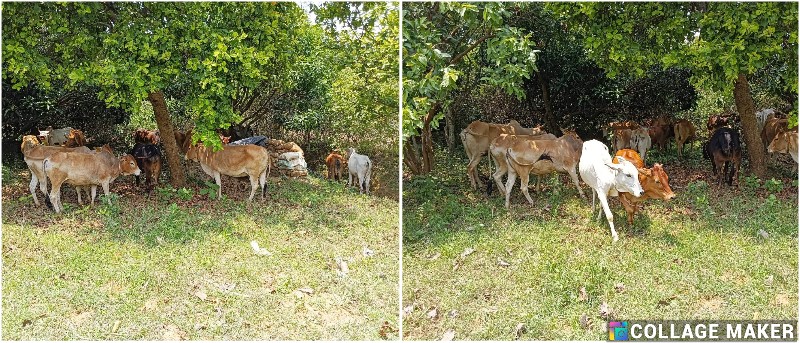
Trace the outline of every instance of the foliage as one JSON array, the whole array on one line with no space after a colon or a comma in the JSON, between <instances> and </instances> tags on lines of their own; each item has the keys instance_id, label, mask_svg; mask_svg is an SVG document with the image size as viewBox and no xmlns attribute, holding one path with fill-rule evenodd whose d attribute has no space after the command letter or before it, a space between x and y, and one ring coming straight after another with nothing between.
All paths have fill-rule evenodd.
<instances>
[{"instance_id":1,"label":"foliage","mask_svg":"<svg viewBox=\"0 0 800 343\"><path fill-rule=\"evenodd\" d=\"M784 188L782 180L778 180L774 178L765 181L763 187L766 190L771 193L778 193L782 192Z\"/></svg>"},{"instance_id":2,"label":"foliage","mask_svg":"<svg viewBox=\"0 0 800 343\"><path fill-rule=\"evenodd\" d=\"M506 25L506 21L520 8L527 5L520 3L469 3L444 2L440 3L409 3L404 6L403 43L403 135L407 137L420 134L420 130L428 123L435 129L444 114L437 109L449 104L449 94L460 87L459 78L475 65L479 57L488 61L481 66L480 83L499 87L518 98L524 97L522 86L523 79L529 78L536 67L536 55L530 35L516 27Z\"/></svg>"},{"instance_id":3,"label":"foliage","mask_svg":"<svg viewBox=\"0 0 800 343\"><path fill-rule=\"evenodd\" d=\"M201 190L197 193L200 195L207 195L207 197L211 200L216 200L218 195L219 186L216 183L208 181L204 181L203 183L206 187L199 189Z\"/></svg>"},{"instance_id":4,"label":"foliage","mask_svg":"<svg viewBox=\"0 0 800 343\"><path fill-rule=\"evenodd\" d=\"M754 175L749 175L744 177L743 176L741 183L745 191L751 194L755 193L761 186L761 179Z\"/></svg>"}]
</instances>

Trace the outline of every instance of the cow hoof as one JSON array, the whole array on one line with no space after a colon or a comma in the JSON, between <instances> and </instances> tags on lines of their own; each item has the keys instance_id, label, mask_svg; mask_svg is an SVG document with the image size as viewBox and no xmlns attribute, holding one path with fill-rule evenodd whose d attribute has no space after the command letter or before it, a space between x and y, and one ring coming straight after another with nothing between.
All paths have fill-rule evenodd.
<instances>
[{"instance_id":1,"label":"cow hoof","mask_svg":"<svg viewBox=\"0 0 800 343\"><path fill-rule=\"evenodd\" d=\"M613 242L617 242L619 239L619 237L617 236L613 236L612 240Z\"/></svg>"}]
</instances>

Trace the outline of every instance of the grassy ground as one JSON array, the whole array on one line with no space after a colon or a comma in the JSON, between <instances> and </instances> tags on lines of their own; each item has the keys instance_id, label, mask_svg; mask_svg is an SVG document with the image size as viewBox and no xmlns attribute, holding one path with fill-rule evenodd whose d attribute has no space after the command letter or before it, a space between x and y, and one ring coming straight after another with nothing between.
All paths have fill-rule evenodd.
<instances>
[{"instance_id":1,"label":"grassy ground","mask_svg":"<svg viewBox=\"0 0 800 343\"><path fill-rule=\"evenodd\" d=\"M537 206L530 206L515 188L510 211L506 211L497 192L489 197L471 190L466 175L463 153L449 157L446 151L437 151L437 169L429 176L411 178L404 182L404 280L403 293L404 339L438 339L451 329L457 340L543 340L606 340L605 319L600 313L601 304L606 303L613 319L797 319L798 214L796 177L785 167L770 168L770 172L780 184L755 180L743 181L739 189L708 185L710 164L702 159L696 145L688 158L679 162L674 153L654 154L647 160L664 162L677 198L668 203L650 200L635 219L633 228L626 224L624 209L615 197L610 203L621 240L613 245L605 218L596 220L590 212L590 201L580 200L574 187L566 178L549 178L547 189L540 193L531 192ZM768 239L758 235L760 228L768 232ZM490 174L484 160L482 174Z\"/></svg>"},{"instance_id":2,"label":"grassy ground","mask_svg":"<svg viewBox=\"0 0 800 343\"><path fill-rule=\"evenodd\" d=\"M396 339L398 286L398 203L389 199L359 195L336 184L313 178L305 181L270 179L268 200L246 204L244 189L224 188L222 193L230 195L217 202L206 199L197 186L182 199L177 193L145 196L132 186L132 177L121 177L111 187L118 195L113 204L78 207L72 187L66 186L64 204L71 204L61 216L34 206L27 189L28 172L4 167L3 197L2 338L6 340L118 340L122 339L265 340ZM254 240L273 255L257 256L249 244ZM348 263L349 273L341 277L335 259L339 257ZM364 253L365 246L375 254ZM230 178L222 184L232 185Z\"/></svg>"}]
</instances>

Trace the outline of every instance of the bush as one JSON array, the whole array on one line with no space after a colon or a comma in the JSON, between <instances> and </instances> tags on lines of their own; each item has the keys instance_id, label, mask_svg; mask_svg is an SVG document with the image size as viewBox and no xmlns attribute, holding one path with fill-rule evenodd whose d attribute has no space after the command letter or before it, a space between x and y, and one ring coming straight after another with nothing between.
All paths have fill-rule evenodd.
<instances>
[{"instance_id":1,"label":"bush","mask_svg":"<svg viewBox=\"0 0 800 343\"><path fill-rule=\"evenodd\" d=\"M783 191L784 185L783 187L783 182L780 180L776 180L775 178L771 178L771 179L766 181L764 184L763 188L767 190L768 192L773 193L779 193Z\"/></svg>"}]
</instances>

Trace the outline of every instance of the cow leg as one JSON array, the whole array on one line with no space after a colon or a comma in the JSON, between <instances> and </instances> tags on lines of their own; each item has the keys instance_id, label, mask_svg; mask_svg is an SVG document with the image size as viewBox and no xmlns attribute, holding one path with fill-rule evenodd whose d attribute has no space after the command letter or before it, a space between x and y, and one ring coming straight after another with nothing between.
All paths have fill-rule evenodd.
<instances>
[{"instance_id":1,"label":"cow leg","mask_svg":"<svg viewBox=\"0 0 800 343\"><path fill-rule=\"evenodd\" d=\"M264 198L266 191L266 179L267 171L266 169L260 174L259 181L261 188L261 199L265 199Z\"/></svg>"},{"instance_id":2,"label":"cow leg","mask_svg":"<svg viewBox=\"0 0 800 343\"><path fill-rule=\"evenodd\" d=\"M613 242L619 241L618 235L615 229L613 221L613 215L609 207L607 198L605 194L598 193L598 197L610 227L610 229L612 236Z\"/></svg>"},{"instance_id":3,"label":"cow leg","mask_svg":"<svg viewBox=\"0 0 800 343\"><path fill-rule=\"evenodd\" d=\"M54 209L56 213L60 213L61 212L60 195L60 189L61 183L55 184L57 183L53 183L52 191L49 196Z\"/></svg>"},{"instance_id":4,"label":"cow leg","mask_svg":"<svg viewBox=\"0 0 800 343\"><path fill-rule=\"evenodd\" d=\"M96 196L97 185L92 185L91 188L91 205L93 206Z\"/></svg>"},{"instance_id":5,"label":"cow leg","mask_svg":"<svg viewBox=\"0 0 800 343\"><path fill-rule=\"evenodd\" d=\"M221 174L217 172L217 173L214 174L214 178L216 183L218 186L218 196L217 200L219 201L221 198Z\"/></svg>"},{"instance_id":6,"label":"cow leg","mask_svg":"<svg viewBox=\"0 0 800 343\"><path fill-rule=\"evenodd\" d=\"M477 154L477 156L472 156L469 163L467 167L467 173L470 178L471 184L474 190L476 190L483 187L483 186L476 168L479 163L481 159L481 154Z\"/></svg>"},{"instance_id":7,"label":"cow leg","mask_svg":"<svg viewBox=\"0 0 800 343\"><path fill-rule=\"evenodd\" d=\"M507 174L508 170L508 166L507 163L502 163L496 159L495 161L496 169L492 176L494 180L498 187L500 194L505 194L505 188L502 181L502 176Z\"/></svg>"},{"instance_id":8,"label":"cow leg","mask_svg":"<svg viewBox=\"0 0 800 343\"><path fill-rule=\"evenodd\" d=\"M249 175L249 178L251 186L251 192L248 201L251 202L253 198L257 188L259 185L259 178L258 178L254 175Z\"/></svg>"},{"instance_id":9,"label":"cow leg","mask_svg":"<svg viewBox=\"0 0 800 343\"><path fill-rule=\"evenodd\" d=\"M347 187L350 187L352 183L353 176L352 172L348 171L348 178Z\"/></svg>"},{"instance_id":10,"label":"cow leg","mask_svg":"<svg viewBox=\"0 0 800 343\"><path fill-rule=\"evenodd\" d=\"M39 182L38 183L38 179L36 176L32 171L31 173L31 180L29 186L30 191L34 201L35 205L38 206L40 205L38 198L36 194L36 188ZM47 194L45 194L46 198Z\"/></svg>"},{"instance_id":11,"label":"cow leg","mask_svg":"<svg viewBox=\"0 0 800 343\"><path fill-rule=\"evenodd\" d=\"M111 203L110 194L110 181L108 182L104 182L102 185L104 193L104 194L107 198L107 201L110 207Z\"/></svg>"},{"instance_id":12,"label":"cow leg","mask_svg":"<svg viewBox=\"0 0 800 343\"><path fill-rule=\"evenodd\" d=\"M577 173L574 168L570 168L568 171L569 174L581 197L582 199L586 199L586 197L580 186L578 177Z\"/></svg>"},{"instance_id":13,"label":"cow leg","mask_svg":"<svg viewBox=\"0 0 800 343\"><path fill-rule=\"evenodd\" d=\"M76 191L79 205L83 205L82 201L81 190L81 186L77 186L75 187ZM87 195L88 197L88 193L87 191Z\"/></svg>"},{"instance_id":14,"label":"cow leg","mask_svg":"<svg viewBox=\"0 0 800 343\"><path fill-rule=\"evenodd\" d=\"M370 165L365 173L365 183L364 183L367 195L370 195L370 188L371 174L372 166Z\"/></svg>"},{"instance_id":15,"label":"cow leg","mask_svg":"<svg viewBox=\"0 0 800 343\"><path fill-rule=\"evenodd\" d=\"M516 172L513 167L508 169L507 181L505 187L505 206L507 210L509 207L510 199L510 195L514 185L516 177Z\"/></svg>"},{"instance_id":16,"label":"cow leg","mask_svg":"<svg viewBox=\"0 0 800 343\"><path fill-rule=\"evenodd\" d=\"M530 174L529 175L530 170L521 170L523 171L519 174L521 183L520 187L522 192L526 198L530 205L533 205L534 203L530 195L529 194L528 186ZM523 169L527 169L525 168L520 168Z\"/></svg>"}]
</instances>

